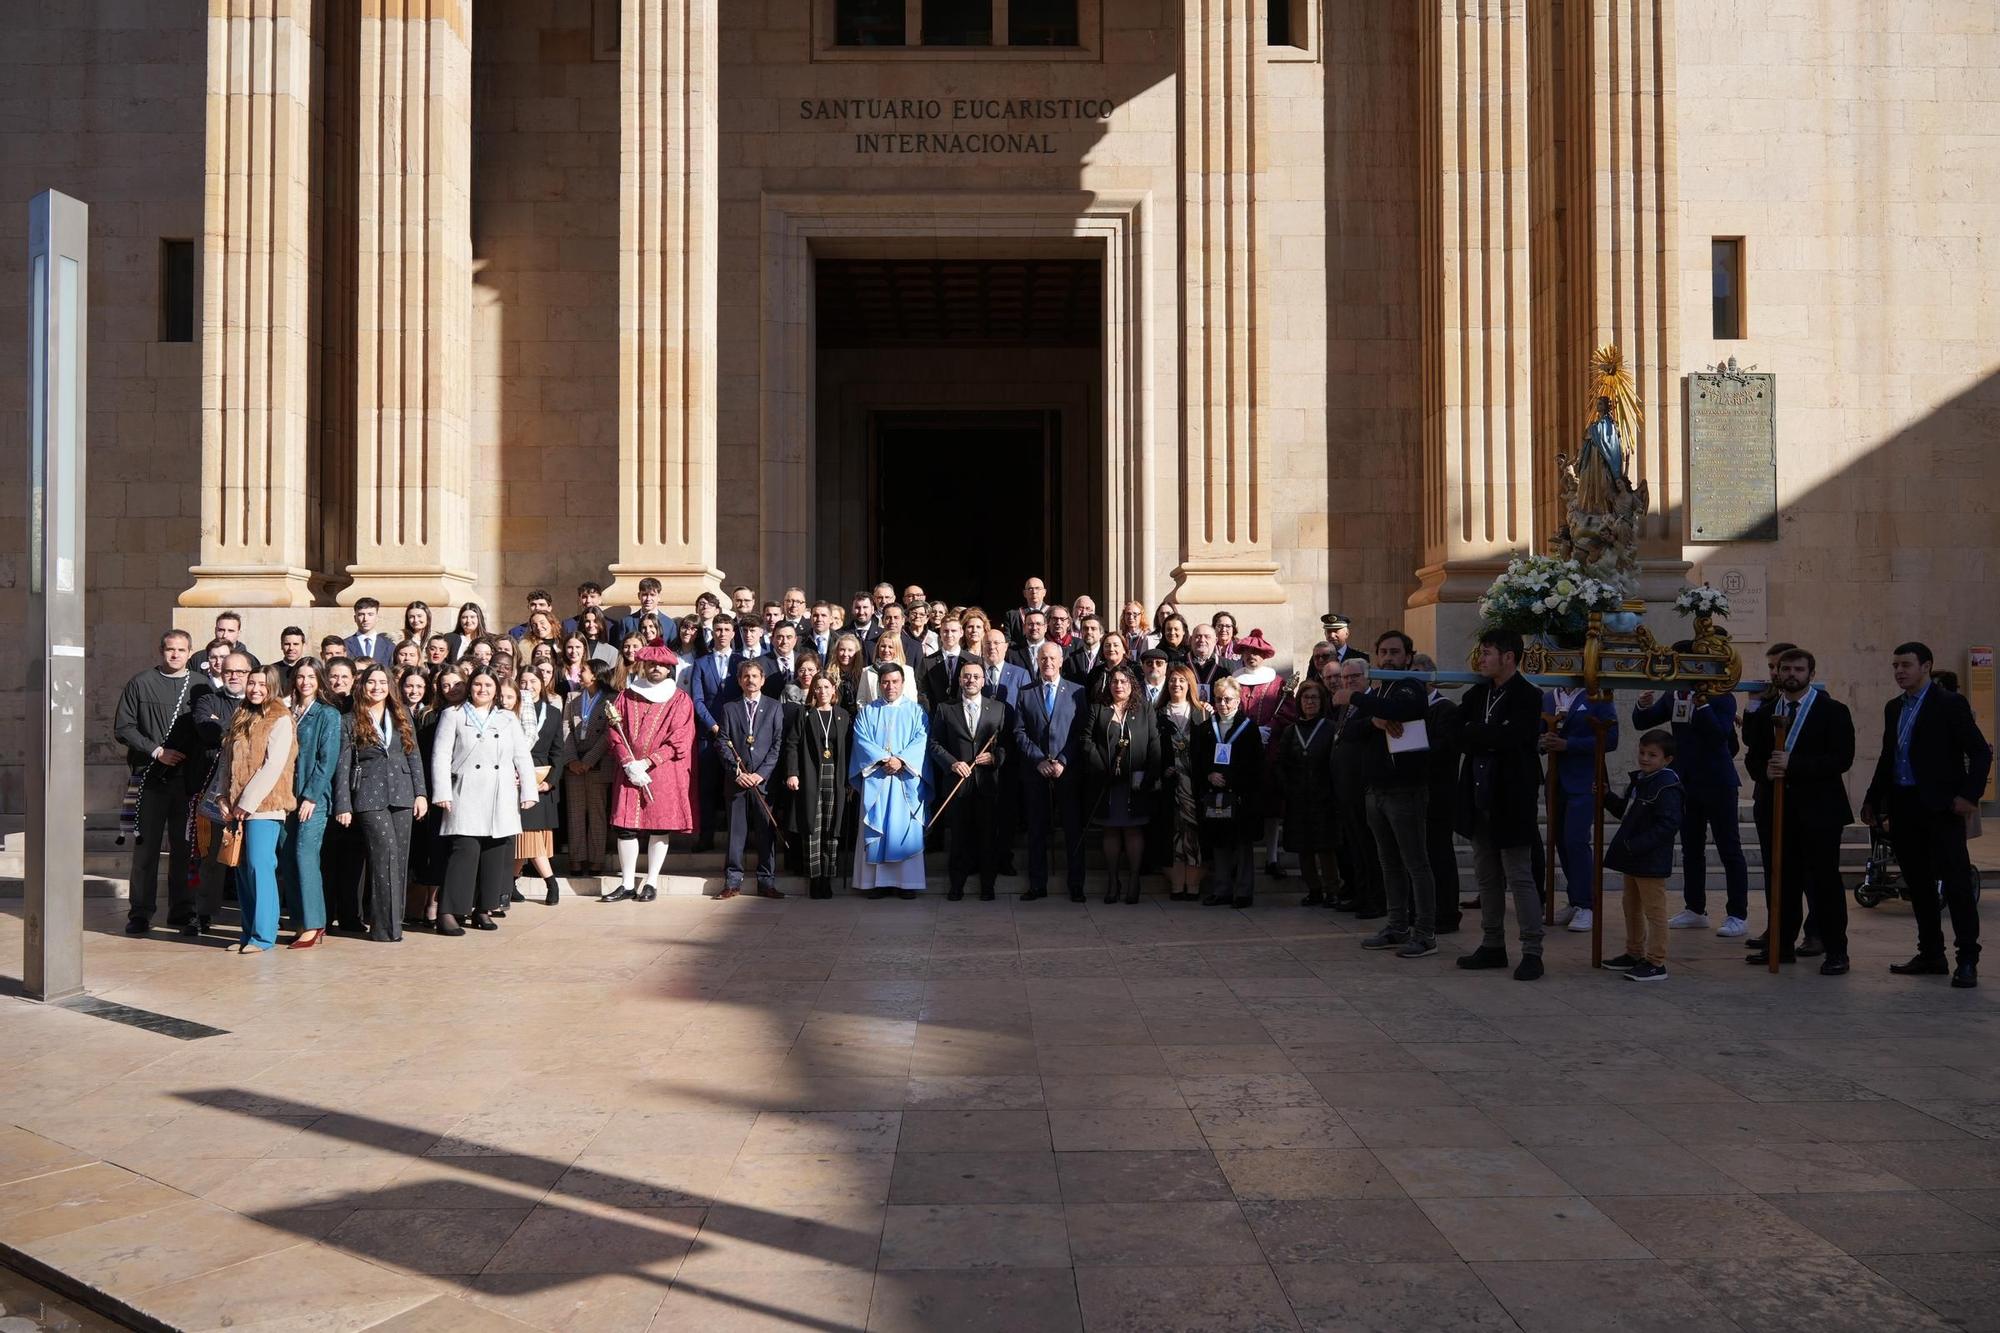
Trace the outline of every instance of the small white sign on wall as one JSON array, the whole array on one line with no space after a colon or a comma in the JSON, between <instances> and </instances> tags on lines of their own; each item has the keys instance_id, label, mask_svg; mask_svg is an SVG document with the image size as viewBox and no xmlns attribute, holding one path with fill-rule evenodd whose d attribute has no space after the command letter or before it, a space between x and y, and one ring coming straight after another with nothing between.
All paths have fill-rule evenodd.
<instances>
[{"instance_id":1,"label":"small white sign on wall","mask_svg":"<svg viewBox=\"0 0 2000 1333\"><path fill-rule=\"evenodd\" d=\"M1704 564L1699 571L1700 578L1711 586L1725 593L1730 602L1730 614L1723 624L1733 638L1740 643L1762 644L1769 641L1767 614L1767 568L1762 565L1728 565Z\"/></svg>"}]
</instances>

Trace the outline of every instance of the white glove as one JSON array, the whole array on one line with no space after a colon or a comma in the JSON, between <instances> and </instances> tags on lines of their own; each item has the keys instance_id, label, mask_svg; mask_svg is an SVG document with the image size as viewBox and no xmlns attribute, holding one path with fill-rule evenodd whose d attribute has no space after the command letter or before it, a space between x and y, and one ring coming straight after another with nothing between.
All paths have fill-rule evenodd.
<instances>
[{"instance_id":1,"label":"white glove","mask_svg":"<svg viewBox=\"0 0 2000 1333\"><path fill-rule=\"evenodd\" d=\"M623 770L629 782L636 786L645 787L650 787L649 762L644 760L635 760L623 764Z\"/></svg>"}]
</instances>

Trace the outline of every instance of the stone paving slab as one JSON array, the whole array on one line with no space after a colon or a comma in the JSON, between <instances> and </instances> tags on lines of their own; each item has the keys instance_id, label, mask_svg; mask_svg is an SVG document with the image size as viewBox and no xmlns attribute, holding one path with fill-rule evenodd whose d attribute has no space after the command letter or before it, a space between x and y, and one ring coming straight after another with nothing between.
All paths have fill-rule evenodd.
<instances>
[{"instance_id":1,"label":"stone paving slab","mask_svg":"<svg viewBox=\"0 0 2000 1333\"><path fill-rule=\"evenodd\" d=\"M1588 967L1588 937L1554 932L1542 982L1452 968L1463 934L1430 960L1402 961L1358 949L1366 924L1268 893L1247 913L1174 905L865 900L520 904L497 933L238 956L213 939L125 938L115 903L89 903L85 963L93 995L224 1029L192 1042L14 998L0 999L0 1260L157 1327L376 1330L808 1330L1651 1329L1989 1328L2000 1275L2000 1020L1994 986L1967 992L1885 971L1913 949L1906 908L1854 913L1851 975L1745 967L1739 942L1677 931L1667 984L1641 987ZM20 956L19 911L3 911L0 957Z\"/></svg>"}]
</instances>

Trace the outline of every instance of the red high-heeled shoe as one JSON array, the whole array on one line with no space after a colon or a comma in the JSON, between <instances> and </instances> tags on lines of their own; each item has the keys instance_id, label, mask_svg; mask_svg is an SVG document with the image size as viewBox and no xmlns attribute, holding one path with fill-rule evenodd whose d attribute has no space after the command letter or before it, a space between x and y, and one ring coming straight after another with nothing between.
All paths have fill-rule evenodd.
<instances>
[{"instance_id":1,"label":"red high-heeled shoe","mask_svg":"<svg viewBox=\"0 0 2000 1333\"><path fill-rule=\"evenodd\" d=\"M298 950L311 949L319 944L325 933L324 929L312 929L299 932L287 947L292 950Z\"/></svg>"}]
</instances>

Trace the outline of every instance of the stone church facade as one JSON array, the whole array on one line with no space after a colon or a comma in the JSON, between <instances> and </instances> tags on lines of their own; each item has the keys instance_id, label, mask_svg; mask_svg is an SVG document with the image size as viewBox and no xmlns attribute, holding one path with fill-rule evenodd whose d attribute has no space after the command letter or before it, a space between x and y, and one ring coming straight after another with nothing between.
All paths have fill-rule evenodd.
<instances>
[{"instance_id":1,"label":"stone church facade","mask_svg":"<svg viewBox=\"0 0 2000 1333\"><path fill-rule=\"evenodd\" d=\"M1540 548L1556 524L1556 453L1581 435L1586 354L1610 341L1634 364L1647 415L1633 464L1655 501L1643 538L1648 598L1723 572L1757 610L1743 638L1807 642L1837 694L1869 702L1886 692L1886 649L1924 636L1948 667L2000 633L1992 563L2000 542L1999 10L1980 0L1844 0L1794 7L1722 0L32 0L9 19L0 115L0 452L8 513L24 513L25 201L52 186L92 206L89 573L96 807L116 805L110 702L169 621L203 633L216 609L242 610L252 646L273 649L279 625L344 628L351 599L482 601L509 625L528 590L662 577L672 606L721 581L840 597L880 576L996 602L1037 571L1057 594L1231 608L1303 659L1323 610L1345 610L1365 636L1399 623L1446 659L1461 655L1479 593L1511 552ZM1776 379L1774 524L1752 541L1702 522L1744 496L1690 485L1690 375L1731 359ZM25 740L16 705L0 728L0 809L20 810ZM11 620L23 619L22 542L0 578ZM1733 456L1754 492L1773 464Z\"/></svg>"}]
</instances>

